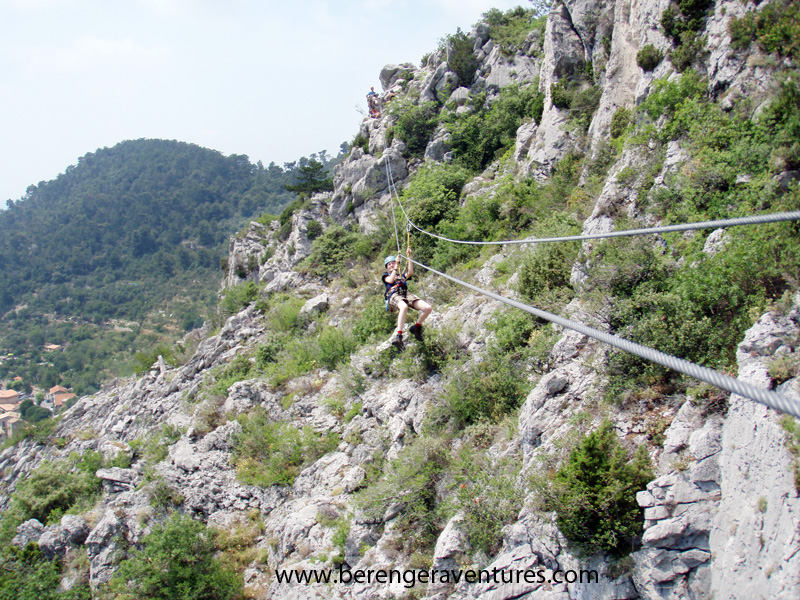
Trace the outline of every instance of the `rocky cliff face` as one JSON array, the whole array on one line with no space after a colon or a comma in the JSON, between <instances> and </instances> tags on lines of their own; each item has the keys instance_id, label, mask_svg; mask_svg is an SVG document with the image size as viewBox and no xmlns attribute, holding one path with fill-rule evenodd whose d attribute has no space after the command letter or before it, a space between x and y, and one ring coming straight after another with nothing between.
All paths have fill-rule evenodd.
<instances>
[{"instance_id":1,"label":"rocky cliff face","mask_svg":"<svg viewBox=\"0 0 800 600\"><path fill-rule=\"evenodd\" d=\"M512 598L796 598L800 590L800 502L781 416L748 400L731 396L726 410L713 410L681 392L656 401L600 407L600 391L606 384L607 348L575 332L557 330L542 373L520 372L533 386L504 436L494 432L481 446L490 460L520 459L517 481L525 499L516 517L503 528L490 553L470 547L461 510L438 532L430 557L410 551L397 518L409 507L398 501L380 515L369 515L355 499L377 464L386 465L425 434L425 423L446 388L442 373L425 376L387 364L371 344L354 351L344 366L313 368L276 386L252 372L220 390L219 383L242 356L252 364L273 341L276 322L253 304L227 320L218 332L186 341L185 360L175 367L159 361L145 377L115 384L68 409L47 444L28 439L0 453L4 507L19 483L43 463L95 451L128 466L100 469L103 497L91 510L47 526L32 519L18 527L16 545L35 540L49 557L86 549L92 586L100 591L131 544L136 546L163 515L152 499L167 489L175 507L225 531L256 519L260 533L250 541L263 555L244 569L245 589L252 598L393 598L411 595L433 599ZM637 53L648 44L665 54L675 50L660 24L668 0L568 1L553 4L544 32L533 31L511 55L503 50L484 23L470 33L478 66L474 81L463 82L448 68L446 48L431 55L423 66L387 65L380 74L384 104L383 118L364 120L358 135L365 142L336 168L333 193L317 195L292 217L291 234L281 241L278 227L255 224L232 241L226 287L251 279L263 286L264 294L304 300L298 317L308 333L347 326L365 309L379 282L369 273L351 285L333 285L296 267L312 252L308 223L352 226L371 236L380 230L391 200L390 177L402 187L422 164L452 161L451 137L443 127L432 133L422 158L409 158L404 142L393 136L390 97L454 103L466 115L469 94L486 90L490 99L506 86L536 82L545 96L543 115L520 125L512 158L494 164L465 187L464 196L491 195L501 174L544 181L570 152L596 156L609 146L611 121L621 108L632 110L649 96L657 79L679 77L668 59L646 72L637 63ZM558 529L553 514L541 510L527 481L548 456L561 456L576 427L592 431L605 416L630 448L646 444L655 466L655 478L636 496L645 518L641 547L621 563L601 554L581 556ZM303 466L290 485L243 484L231 458L242 423L235 419L258 408L272 422L338 435L338 444ZM708 90L724 105L755 97L757 105L773 91L776 64L756 49L735 52L730 45L727 22L756 7L738 0L713 2L703 26L707 49L696 65L708 76ZM426 326L429 332L446 332L448 343L467 358L464 369L483 360L493 334L487 325L501 309L501 303L453 289L433 278L425 278L424 295L441 301ZM658 220L637 201L643 181L635 176L652 163L647 145L625 146L605 172L582 231L590 233L614 230L619 219ZM543 570L544 581L436 582L410 590L404 582L286 583L274 574L334 568L341 560L353 570L430 569ZM768 369L775 356L794 356L800 331L800 294L781 308L763 313L737 346L738 377L762 387L772 385ZM553 102L554 85L568 76L600 91L586 130L571 124L571 111ZM516 250L504 249L470 271L477 284L514 298L519 274L507 274ZM652 176L655 188L668 186L671 176L688 168L689 152L673 139ZM562 311L575 320L596 325L603 319L578 295ZM598 570L600 582L555 583L553 573L573 569ZM594 266L584 259L572 267L571 285L581 291ZM722 231L708 238L707 254L724 251ZM800 398L800 382L791 378L781 385L785 392ZM454 493L443 483L433 492L441 497Z\"/></svg>"}]
</instances>

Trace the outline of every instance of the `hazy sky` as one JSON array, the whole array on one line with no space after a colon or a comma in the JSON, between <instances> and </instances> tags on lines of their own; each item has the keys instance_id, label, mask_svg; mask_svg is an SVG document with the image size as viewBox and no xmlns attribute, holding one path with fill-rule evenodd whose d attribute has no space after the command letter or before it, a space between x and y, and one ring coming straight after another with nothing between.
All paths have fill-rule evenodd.
<instances>
[{"instance_id":1,"label":"hazy sky","mask_svg":"<svg viewBox=\"0 0 800 600\"><path fill-rule=\"evenodd\" d=\"M54 178L83 155L128 139L149 138L176 139L232 154L246 154L254 161L285 163L321 150L336 154L342 141L352 141L362 117L355 105L366 108L365 95L371 85L380 91L379 74L384 64L410 62L418 65L423 55L436 49L439 40L459 27L468 31L489 8L508 9L518 5L531 6L523 0L0 0L0 132L1 136L0 206L5 209L5 199L20 199L29 185Z\"/></svg>"}]
</instances>

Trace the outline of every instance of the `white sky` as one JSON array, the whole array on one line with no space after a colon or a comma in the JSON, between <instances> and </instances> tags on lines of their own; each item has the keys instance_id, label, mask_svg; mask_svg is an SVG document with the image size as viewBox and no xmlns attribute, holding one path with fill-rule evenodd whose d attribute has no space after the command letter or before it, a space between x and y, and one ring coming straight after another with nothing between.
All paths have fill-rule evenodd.
<instances>
[{"instance_id":1,"label":"white sky","mask_svg":"<svg viewBox=\"0 0 800 600\"><path fill-rule=\"evenodd\" d=\"M5 208L5 199L20 199L29 185L53 179L85 154L129 139L150 138L175 139L232 154L247 154L252 162L283 164L325 149L335 156L342 141L353 140L362 119L355 106L366 107L365 95L371 85L380 91L379 72L385 64L411 62L418 66L423 55L436 49L439 40L459 28L468 31L489 8L531 7L523 0L0 0L0 208Z\"/></svg>"}]
</instances>

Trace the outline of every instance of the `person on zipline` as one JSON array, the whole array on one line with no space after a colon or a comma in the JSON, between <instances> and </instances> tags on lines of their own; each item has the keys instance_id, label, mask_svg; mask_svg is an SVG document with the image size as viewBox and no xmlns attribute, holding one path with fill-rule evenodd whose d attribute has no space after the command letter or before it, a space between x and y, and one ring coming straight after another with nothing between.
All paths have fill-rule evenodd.
<instances>
[{"instance_id":1,"label":"person on zipline","mask_svg":"<svg viewBox=\"0 0 800 600\"><path fill-rule=\"evenodd\" d=\"M407 282L413 275L413 263L408 260L407 271L401 274L399 257L387 256L384 261L386 270L381 277L385 287L385 298L388 310L396 308L398 313L397 329L391 339L391 343L399 348L403 348L403 330L407 311L409 306L420 312L416 323L409 328L409 332L419 341L423 340L422 332L423 328L422 324L432 311L432 306L417 296L408 292ZM407 247L407 257L411 257L411 248Z\"/></svg>"}]
</instances>

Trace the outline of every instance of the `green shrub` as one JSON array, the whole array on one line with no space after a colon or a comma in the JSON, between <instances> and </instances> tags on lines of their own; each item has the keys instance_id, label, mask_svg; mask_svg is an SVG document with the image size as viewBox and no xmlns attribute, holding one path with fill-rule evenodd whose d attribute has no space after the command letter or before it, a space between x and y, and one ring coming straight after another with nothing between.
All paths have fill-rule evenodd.
<instances>
[{"instance_id":1,"label":"green shrub","mask_svg":"<svg viewBox=\"0 0 800 600\"><path fill-rule=\"evenodd\" d=\"M545 302L553 307L570 298L572 294L570 279L572 266L578 256L579 244L572 242L544 243L536 244L527 253L519 272L519 290L525 297L533 302ZM579 234L579 228L573 217L563 213L554 213L549 218L538 223L533 237L556 237Z\"/></svg>"},{"instance_id":2,"label":"green shrub","mask_svg":"<svg viewBox=\"0 0 800 600\"><path fill-rule=\"evenodd\" d=\"M612 139L618 139L624 134L630 122L632 114L630 109L623 107L619 107L615 112L612 118L610 126L610 135Z\"/></svg>"},{"instance_id":3,"label":"green shrub","mask_svg":"<svg viewBox=\"0 0 800 600\"><path fill-rule=\"evenodd\" d=\"M150 493L150 504L155 508L165 510L173 509L183 503L184 498L178 490L159 479L153 483Z\"/></svg>"},{"instance_id":4,"label":"green shrub","mask_svg":"<svg viewBox=\"0 0 800 600\"><path fill-rule=\"evenodd\" d=\"M446 49L448 69L453 72L458 76L459 84L465 87L471 86L480 63L474 52L473 43L470 39L469 35L463 32L458 28L456 34L448 35L443 41L443 45Z\"/></svg>"},{"instance_id":5,"label":"green shrub","mask_svg":"<svg viewBox=\"0 0 800 600\"><path fill-rule=\"evenodd\" d=\"M662 14L661 23L666 35L679 45L682 43L681 35L685 33L696 34L704 27L708 11L714 0L678 0L677 4L673 2Z\"/></svg>"},{"instance_id":6,"label":"green shrub","mask_svg":"<svg viewBox=\"0 0 800 600\"><path fill-rule=\"evenodd\" d=\"M364 154L369 154L369 137L365 136L359 132L356 136L351 144L351 148L359 147L363 150Z\"/></svg>"},{"instance_id":7,"label":"green shrub","mask_svg":"<svg viewBox=\"0 0 800 600\"><path fill-rule=\"evenodd\" d=\"M411 221L423 230L434 232L441 221L452 221L457 217L459 210L459 198L468 176L466 171L462 168L452 166L432 164L419 169L403 191L403 203ZM417 236L413 242L414 258L424 264L430 264L436 245L436 240L428 236Z\"/></svg>"},{"instance_id":8,"label":"green shrub","mask_svg":"<svg viewBox=\"0 0 800 600\"><path fill-rule=\"evenodd\" d=\"M268 364L277 362L277 359L282 346L277 337L271 337L257 347L255 354L256 361L255 365L257 370L263 372L266 368Z\"/></svg>"},{"instance_id":9,"label":"green shrub","mask_svg":"<svg viewBox=\"0 0 800 600\"><path fill-rule=\"evenodd\" d=\"M312 241L317 238L322 234L323 230L322 224L318 221L312 220L307 223L306 229L306 235L308 239Z\"/></svg>"},{"instance_id":10,"label":"green shrub","mask_svg":"<svg viewBox=\"0 0 800 600\"><path fill-rule=\"evenodd\" d=\"M450 363L460 360L463 355L463 347L458 344L458 333L454 328L448 327L435 328L426 328L424 343L415 343L407 347L400 359L393 362L392 367L402 377L422 382L432 375L443 371Z\"/></svg>"},{"instance_id":11,"label":"green shrub","mask_svg":"<svg viewBox=\"0 0 800 600\"><path fill-rule=\"evenodd\" d=\"M394 100L390 112L398 120L393 129L395 136L406 144L407 151L410 156L421 156L424 152L428 142L438 125L438 106L436 102L427 102L420 104L414 104L412 100Z\"/></svg>"},{"instance_id":12,"label":"green shrub","mask_svg":"<svg viewBox=\"0 0 800 600\"><path fill-rule=\"evenodd\" d=\"M800 356L795 353L790 354L782 354L773 358L769 364L768 371L774 385L779 385L790 379L800 375Z\"/></svg>"},{"instance_id":13,"label":"green shrub","mask_svg":"<svg viewBox=\"0 0 800 600\"><path fill-rule=\"evenodd\" d=\"M226 317L237 313L246 307L258 297L259 293L258 285L254 281L250 280L240 284L228 287L223 292L219 304L219 309L222 315Z\"/></svg>"},{"instance_id":14,"label":"green shrub","mask_svg":"<svg viewBox=\"0 0 800 600\"><path fill-rule=\"evenodd\" d=\"M800 55L800 7L797 2L789 0L773 0L759 10L746 13L742 18L733 18L729 23L729 30L734 48L745 49L755 40L763 51L769 54L774 53L797 60Z\"/></svg>"},{"instance_id":15,"label":"green shrub","mask_svg":"<svg viewBox=\"0 0 800 600\"><path fill-rule=\"evenodd\" d=\"M526 493L523 487L518 484L517 480L521 467L521 461L518 456L506 457L493 461L484 453L476 453L474 447L464 447L454 468L455 478L455 505L464 515L463 527L472 548L492 556L498 552L503 542L501 532L503 527L517 520L523 505Z\"/></svg>"},{"instance_id":16,"label":"green shrub","mask_svg":"<svg viewBox=\"0 0 800 600\"><path fill-rule=\"evenodd\" d=\"M542 325L541 320L530 314L516 309L505 309L496 314L492 322L488 323L488 328L495 333L495 342L498 348L505 352L518 350L524 347L532 334Z\"/></svg>"},{"instance_id":17,"label":"green shrub","mask_svg":"<svg viewBox=\"0 0 800 600\"><path fill-rule=\"evenodd\" d=\"M549 488L541 487L545 509L556 511L558 527L565 536L587 555L603 551L615 556L624 556L637 548L642 531L643 515L634 495L644 488L653 476L650 461L645 446L640 446L633 461L629 462L628 454L620 444L611 422L606 420L597 430L586 436L570 454L567 461L552 478Z\"/></svg>"},{"instance_id":18,"label":"green shrub","mask_svg":"<svg viewBox=\"0 0 800 600\"><path fill-rule=\"evenodd\" d=\"M443 519L439 506L437 489L447 474L450 460L445 441L439 437L415 437L404 447L399 456L382 469L380 479L371 483L368 487L357 493L356 501L368 519L379 521L390 507L400 504L404 508L398 517L398 529L402 534L406 551L421 550L431 550L443 526Z\"/></svg>"},{"instance_id":19,"label":"green shrub","mask_svg":"<svg viewBox=\"0 0 800 600\"><path fill-rule=\"evenodd\" d=\"M702 56L706 42L706 38L698 36L688 31L681 34L681 42L669 55L670 61L678 72L682 72L686 70L697 60Z\"/></svg>"},{"instance_id":20,"label":"green shrub","mask_svg":"<svg viewBox=\"0 0 800 600\"><path fill-rule=\"evenodd\" d=\"M513 309L508 309L499 313L492 322L488 323L488 328L496 334L493 342L499 350L518 354L534 372L543 373L548 363L551 350L557 339L557 332L546 322L528 313Z\"/></svg>"},{"instance_id":21,"label":"green shrub","mask_svg":"<svg viewBox=\"0 0 800 600\"><path fill-rule=\"evenodd\" d=\"M538 124L541 120L544 106L544 95L538 91L538 80L525 87L509 86L501 91L500 96L492 101L491 106L485 104L485 94L475 98L473 112L466 116L449 116L446 122L447 128L451 135L449 143L452 148L456 162L472 172L480 171L499 158L515 145L517 130L526 119L533 118Z\"/></svg>"},{"instance_id":22,"label":"green shrub","mask_svg":"<svg viewBox=\"0 0 800 600\"><path fill-rule=\"evenodd\" d=\"M563 110L567 110L571 107L573 95L573 91L568 79L563 78L551 84L551 100L553 105L557 108Z\"/></svg>"},{"instance_id":23,"label":"green shrub","mask_svg":"<svg viewBox=\"0 0 800 600\"><path fill-rule=\"evenodd\" d=\"M323 366L333 370L340 363L349 358L351 354L356 348L356 342L354 338L337 327L326 327L320 334L317 339L319 351L319 363Z\"/></svg>"},{"instance_id":24,"label":"green shrub","mask_svg":"<svg viewBox=\"0 0 800 600\"><path fill-rule=\"evenodd\" d=\"M216 377L211 392L219 396L226 397L228 390L233 384L246 379L250 376L254 369L254 365L249 356L241 355L236 356L227 364L223 367L221 372Z\"/></svg>"},{"instance_id":25,"label":"green shrub","mask_svg":"<svg viewBox=\"0 0 800 600\"><path fill-rule=\"evenodd\" d=\"M237 418L243 428L234 438L231 462L236 466L237 477L242 483L264 487L275 485L291 485L301 470L328 452L335 450L338 444L338 436L331 432L325 435L315 433L311 427L299 428L291 423L276 422L271 420L268 414L263 408L259 407L251 413Z\"/></svg>"},{"instance_id":26,"label":"green shrub","mask_svg":"<svg viewBox=\"0 0 800 600\"><path fill-rule=\"evenodd\" d=\"M225 600L237 597L242 589L243 583L240 575L224 567L216 557L216 533L201 522L175 514L162 525L157 526L144 538L142 550L132 550L130 556L121 562L118 569L108 587L119 600Z\"/></svg>"},{"instance_id":27,"label":"green shrub","mask_svg":"<svg viewBox=\"0 0 800 600\"><path fill-rule=\"evenodd\" d=\"M268 328L279 333L287 333L295 331L299 326L299 314L304 302L301 298L285 295L279 295L272 298L270 302L270 307L266 315L266 319Z\"/></svg>"},{"instance_id":28,"label":"green shrub","mask_svg":"<svg viewBox=\"0 0 800 600\"><path fill-rule=\"evenodd\" d=\"M257 222L267 227L271 226L272 222L280 220L280 216L270 213L264 212L257 218Z\"/></svg>"},{"instance_id":29,"label":"green shrub","mask_svg":"<svg viewBox=\"0 0 800 600\"><path fill-rule=\"evenodd\" d=\"M627 298L640 295L643 290L639 286L648 281L649 289L660 289L667 284L667 278L672 275L674 269L668 257L664 256L663 248L653 245L651 240L644 236L603 241L595 246L589 256L589 261L596 265L587 281L587 287L618 298Z\"/></svg>"},{"instance_id":30,"label":"green shrub","mask_svg":"<svg viewBox=\"0 0 800 600\"><path fill-rule=\"evenodd\" d=\"M144 438L138 438L131 441L130 446L135 456L140 457L147 463L152 465L162 461L168 457L168 447L178 441L181 436L181 431L173 425L162 424L158 432L153 432L149 434Z\"/></svg>"},{"instance_id":31,"label":"green shrub","mask_svg":"<svg viewBox=\"0 0 800 600\"><path fill-rule=\"evenodd\" d=\"M376 289L374 295L368 299L363 309L359 314L354 323L353 330L353 334L358 341L363 343L378 337L388 336L393 330L396 324L396 314L387 311L383 297L383 289Z\"/></svg>"},{"instance_id":32,"label":"green shrub","mask_svg":"<svg viewBox=\"0 0 800 600\"><path fill-rule=\"evenodd\" d=\"M576 93L571 101L570 118L584 132L588 131L592 118L598 107L602 94L602 88L596 85L580 88Z\"/></svg>"},{"instance_id":33,"label":"green shrub","mask_svg":"<svg viewBox=\"0 0 800 600\"><path fill-rule=\"evenodd\" d=\"M275 387L280 387L292 379L320 367L333 369L348 358L357 346L357 340L353 334L331 327L325 327L316 335L307 334L299 335L298 313L302 300L297 301L290 300L273 306L268 317L285 330L270 338L256 349L256 367Z\"/></svg>"},{"instance_id":34,"label":"green shrub","mask_svg":"<svg viewBox=\"0 0 800 600\"><path fill-rule=\"evenodd\" d=\"M640 68L647 72L652 71L656 68L663 58L663 53L651 44L646 44L637 54L637 63Z\"/></svg>"},{"instance_id":35,"label":"green shrub","mask_svg":"<svg viewBox=\"0 0 800 600\"><path fill-rule=\"evenodd\" d=\"M64 569L61 560L48 560L42 553L37 544L31 543L24 548L13 546L7 546L0 551L0 570L4 574L0 579L0 600L90 600L92 596L88 581L80 581L68 591L60 590L60 584Z\"/></svg>"},{"instance_id":36,"label":"green shrub","mask_svg":"<svg viewBox=\"0 0 800 600\"><path fill-rule=\"evenodd\" d=\"M675 81L669 81L665 78L654 82L653 89L641 105L639 110L646 114L654 121L658 120L663 114L669 119L673 120L678 111L687 107L690 102L702 100L707 94L707 81L693 71L686 71ZM675 139L673 136L668 139ZM668 126L667 131L671 131Z\"/></svg>"},{"instance_id":37,"label":"green shrub","mask_svg":"<svg viewBox=\"0 0 800 600\"><path fill-rule=\"evenodd\" d=\"M266 378L270 380L271 384L276 387L281 387L287 382L294 378L311 371L320 366L317 338L310 336L288 338L283 349L279 354L276 361L268 363L264 366L263 372Z\"/></svg>"},{"instance_id":38,"label":"green shrub","mask_svg":"<svg viewBox=\"0 0 800 600\"><path fill-rule=\"evenodd\" d=\"M705 38L699 35L700 31L704 28L708 10L713 4L713 0L679 0L677 4L673 3L662 13L661 24L666 35L671 38L676 47L669 55L670 60L675 68L680 72L688 69L693 62L701 57L705 44Z\"/></svg>"},{"instance_id":39,"label":"green shrub","mask_svg":"<svg viewBox=\"0 0 800 600\"><path fill-rule=\"evenodd\" d=\"M612 296L610 327L624 337L712 368L734 369L736 346L752 323L752 314L758 314L794 285L800 271L797 227L777 224L729 230L725 247L713 257L701 252L705 236L668 236L661 250L645 241L616 241L595 245L588 285ZM792 156L800 131L800 96L794 83L784 82L779 93L754 121L745 110L726 112L707 98L706 82L690 70L674 82L656 82L654 92L642 103L641 110L654 120L666 117L662 131L649 130L648 135L663 141L681 138L681 146L691 149L695 169L675 176L671 188L650 196L648 210L669 222L689 222L743 215L770 210L794 210L800 203L797 191L781 192L769 183L775 169L786 168L775 164L775 156ZM644 386L675 383L675 374L646 361L615 351L609 356L609 398L620 398ZM747 185L735 184L737 174L747 172L753 180Z\"/></svg>"},{"instance_id":40,"label":"green shrub","mask_svg":"<svg viewBox=\"0 0 800 600\"><path fill-rule=\"evenodd\" d=\"M797 234L784 227L765 226L730 232L730 240L724 250L712 257L691 256L692 267L674 271L655 255L632 251L620 256L618 267L606 267L615 271L609 285L616 299L611 326L623 336L643 344L713 368L727 368L735 364L735 350L745 331L752 323L750 310L765 306L772 299L780 296L790 283L787 277L795 277L800 261L796 247ZM613 380L626 388L656 383L667 375L667 369L615 351L609 359L609 370ZM611 388L616 395L620 391L614 383Z\"/></svg>"},{"instance_id":41,"label":"green shrub","mask_svg":"<svg viewBox=\"0 0 800 600\"><path fill-rule=\"evenodd\" d=\"M285 207L281 213L279 217L279 221L282 226L289 224L290 225L293 216L295 212L304 208L305 206L305 201L298 198Z\"/></svg>"},{"instance_id":42,"label":"green shrub","mask_svg":"<svg viewBox=\"0 0 800 600\"><path fill-rule=\"evenodd\" d=\"M582 83L578 80L570 80L564 77L551 85L551 101L555 107L564 110L569 110L569 118L584 132L588 130L592 117L597 109L603 91L599 86Z\"/></svg>"},{"instance_id":43,"label":"green shrub","mask_svg":"<svg viewBox=\"0 0 800 600\"><path fill-rule=\"evenodd\" d=\"M483 20L490 25L490 38L499 45L504 54L511 56L523 48L528 35L532 31L537 30L541 32L540 41L544 41L544 30L546 22L546 16L537 16L535 10L519 6L505 12L494 8L483 15Z\"/></svg>"},{"instance_id":44,"label":"green shrub","mask_svg":"<svg viewBox=\"0 0 800 600\"><path fill-rule=\"evenodd\" d=\"M12 498L14 509L22 518L21 522L30 519L36 519L43 523L56 522L71 508L89 502L99 490L100 481L95 475L84 470L73 470L68 463L45 461L26 478L20 481Z\"/></svg>"},{"instance_id":45,"label":"green shrub","mask_svg":"<svg viewBox=\"0 0 800 600\"><path fill-rule=\"evenodd\" d=\"M800 491L800 425L797 420L789 415L783 415L780 422L786 436L785 440L785 444L792 456L792 468L794 476L794 482L796 490Z\"/></svg>"},{"instance_id":46,"label":"green shrub","mask_svg":"<svg viewBox=\"0 0 800 600\"><path fill-rule=\"evenodd\" d=\"M148 351L141 351L134 354L134 371L137 375L141 375L150 370L157 361L159 356L162 356L166 364L173 364L175 360L173 349L165 344L159 344Z\"/></svg>"},{"instance_id":47,"label":"green shrub","mask_svg":"<svg viewBox=\"0 0 800 600\"><path fill-rule=\"evenodd\" d=\"M451 377L447 384L442 397L447 413L457 428L484 421L497 423L520 406L530 390L530 384L524 371L512 356L491 347L485 358L467 370L456 371Z\"/></svg>"},{"instance_id":48,"label":"green shrub","mask_svg":"<svg viewBox=\"0 0 800 600\"><path fill-rule=\"evenodd\" d=\"M355 259L360 257L369 258L377 249L378 240L368 238L357 232L338 225L331 225L325 232L313 241L310 254L299 266L300 270L319 276L332 276L341 273L352 266Z\"/></svg>"}]
</instances>

